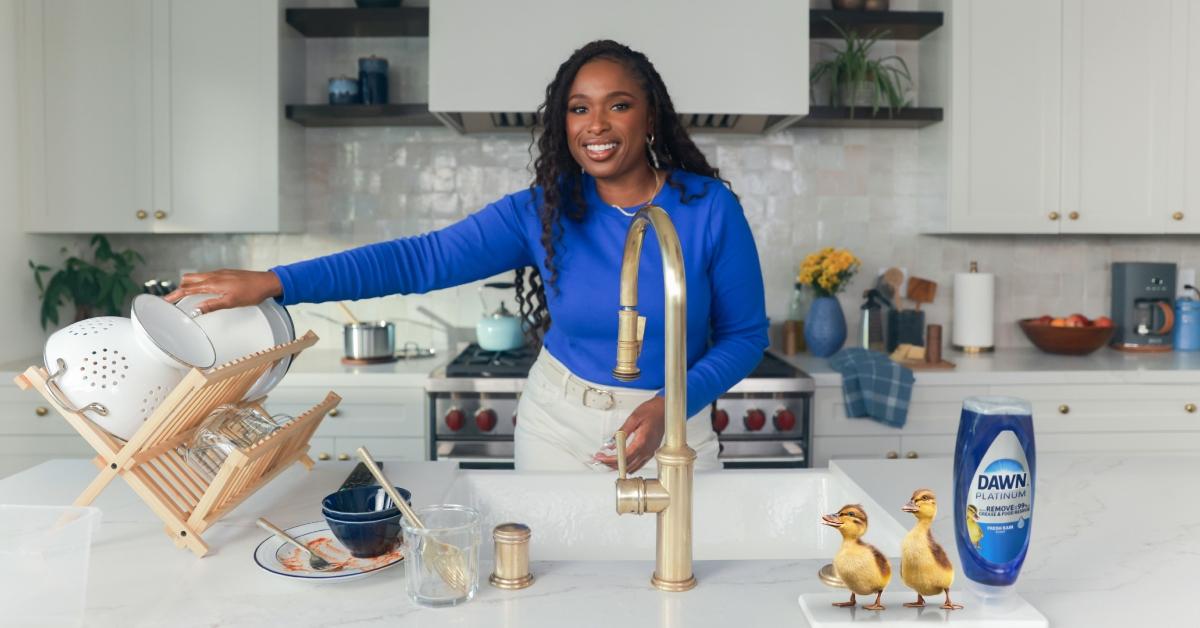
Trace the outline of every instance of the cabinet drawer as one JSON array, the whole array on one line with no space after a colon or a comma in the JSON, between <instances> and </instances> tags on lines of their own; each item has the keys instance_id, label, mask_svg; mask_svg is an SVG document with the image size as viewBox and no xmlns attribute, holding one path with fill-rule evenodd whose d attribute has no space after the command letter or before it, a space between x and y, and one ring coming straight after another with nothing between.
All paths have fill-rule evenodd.
<instances>
[{"instance_id":1,"label":"cabinet drawer","mask_svg":"<svg viewBox=\"0 0 1200 628\"><path fill-rule=\"evenodd\" d=\"M9 435L72 435L76 433L62 416L37 394L30 391L23 395L23 399L0 402L0 438Z\"/></svg>"},{"instance_id":2,"label":"cabinet drawer","mask_svg":"<svg viewBox=\"0 0 1200 628\"><path fill-rule=\"evenodd\" d=\"M0 436L0 455L44 456L48 458L65 457L93 457L97 454L82 437L72 432L68 435L6 435Z\"/></svg>"},{"instance_id":3,"label":"cabinet drawer","mask_svg":"<svg viewBox=\"0 0 1200 628\"><path fill-rule=\"evenodd\" d=\"M318 433L325 436L369 437L376 436L424 438L426 430L423 391L417 390L399 389L375 389L351 389L338 392L344 400L324 419ZM311 408L324 395L318 395L310 388L302 391L286 391L282 394L272 393L263 405L273 414L280 413L297 416Z\"/></svg>"},{"instance_id":4,"label":"cabinet drawer","mask_svg":"<svg viewBox=\"0 0 1200 628\"><path fill-rule=\"evenodd\" d=\"M359 447L365 446L370 452L372 456L378 459L391 459L411 461L426 460L425 440L421 438L353 438L337 437L335 441L335 449L339 458L343 456L350 460L356 459L356 452Z\"/></svg>"},{"instance_id":5,"label":"cabinet drawer","mask_svg":"<svg viewBox=\"0 0 1200 628\"><path fill-rule=\"evenodd\" d=\"M900 457L901 440L899 436L886 437L868 436L861 437L813 437L812 442L812 466L816 468L827 467L830 459L839 458L887 458L890 453Z\"/></svg>"},{"instance_id":6,"label":"cabinet drawer","mask_svg":"<svg viewBox=\"0 0 1200 628\"><path fill-rule=\"evenodd\" d=\"M336 459L335 439L331 437L315 436L309 440L309 449L308 454L310 458L319 463L322 462L331 461Z\"/></svg>"},{"instance_id":7,"label":"cabinet drawer","mask_svg":"<svg viewBox=\"0 0 1200 628\"><path fill-rule=\"evenodd\" d=\"M905 426L902 430L904 434L943 434L956 432L963 399L970 396L989 394L986 386L922 386L914 385ZM901 431L868 418L852 418L846 416L846 408L840 388L818 388L814 398L814 436L896 436Z\"/></svg>"},{"instance_id":8,"label":"cabinet drawer","mask_svg":"<svg viewBox=\"0 0 1200 628\"><path fill-rule=\"evenodd\" d=\"M1068 385L1053 386L993 387L993 394L1011 395L1027 399L1033 404L1035 428L1039 434L1074 432L1107 432L1200 431L1200 388L1186 385Z\"/></svg>"}]
</instances>

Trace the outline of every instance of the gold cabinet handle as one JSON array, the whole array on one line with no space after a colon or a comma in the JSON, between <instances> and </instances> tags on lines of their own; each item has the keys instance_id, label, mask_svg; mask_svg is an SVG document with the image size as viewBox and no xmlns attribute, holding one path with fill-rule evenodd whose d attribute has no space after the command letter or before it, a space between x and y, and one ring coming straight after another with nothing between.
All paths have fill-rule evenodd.
<instances>
[{"instance_id":1,"label":"gold cabinet handle","mask_svg":"<svg viewBox=\"0 0 1200 628\"><path fill-rule=\"evenodd\" d=\"M1063 404L1058 407L1058 412L1061 414L1068 414L1070 411L1069 405Z\"/></svg>"},{"instance_id":2,"label":"gold cabinet handle","mask_svg":"<svg viewBox=\"0 0 1200 628\"><path fill-rule=\"evenodd\" d=\"M1071 220L1078 220L1080 216L1079 212L1075 211L1073 211L1068 214L1068 218Z\"/></svg>"},{"instance_id":3,"label":"gold cabinet handle","mask_svg":"<svg viewBox=\"0 0 1200 628\"><path fill-rule=\"evenodd\" d=\"M136 214L135 214L137 219L140 220L144 220L148 217L148 213L144 210L137 210Z\"/></svg>"},{"instance_id":4,"label":"gold cabinet handle","mask_svg":"<svg viewBox=\"0 0 1200 628\"><path fill-rule=\"evenodd\" d=\"M1053 212L1053 211L1048 214L1048 218L1052 221L1058 221L1060 218L1060 214L1057 212Z\"/></svg>"},{"instance_id":5,"label":"gold cabinet handle","mask_svg":"<svg viewBox=\"0 0 1200 628\"><path fill-rule=\"evenodd\" d=\"M919 458L919 456L917 452L913 451L908 451L910 452L907 452L905 457L908 459L915 459Z\"/></svg>"},{"instance_id":6,"label":"gold cabinet handle","mask_svg":"<svg viewBox=\"0 0 1200 628\"><path fill-rule=\"evenodd\" d=\"M1181 212L1174 212L1172 215L1173 220L1177 221L1181 221L1184 217L1184 214Z\"/></svg>"},{"instance_id":7,"label":"gold cabinet handle","mask_svg":"<svg viewBox=\"0 0 1200 628\"><path fill-rule=\"evenodd\" d=\"M43 406L39 406L35 408L35 412L36 416L42 417L47 415L49 411L48 407Z\"/></svg>"},{"instance_id":8,"label":"gold cabinet handle","mask_svg":"<svg viewBox=\"0 0 1200 628\"><path fill-rule=\"evenodd\" d=\"M167 217L167 213L162 210L158 210L154 212L155 219L162 220Z\"/></svg>"},{"instance_id":9,"label":"gold cabinet handle","mask_svg":"<svg viewBox=\"0 0 1200 628\"><path fill-rule=\"evenodd\" d=\"M337 408L334 408L329 411L328 416L332 417L336 417L340 415L341 411Z\"/></svg>"},{"instance_id":10,"label":"gold cabinet handle","mask_svg":"<svg viewBox=\"0 0 1200 628\"><path fill-rule=\"evenodd\" d=\"M1192 403L1188 403L1183 407L1187 413L1195 413L1197 409L1196 404Z\"/></svg>"},{"instance_id":11,"label":"gold cabinet handle","mask_svg":"<svg viewBox=\"0 0 1200 628\"><path fill-rule=\"evenodd\" d=\"M341 453L337 457L339 461L347 461L350 459L349 454L345 453Z\"/></svg>"},{"instance_id":12,"label":"gold cabinet handle","mask_svg":"<svg viewBox=\"0 0 1200 628\"><path fill-rule=\"evenodd\" d=\"M894 451L889 451L886 455L887 460L888 459L897 459L900 457L899 456L898 452Z\"/></svg>"},{"instance_id":13,"label":"gold cabinet handle","mask_svg":"<svg viewBox=\"0 0 1200 628\"><path fill-rule=\"evenodd\" d=\"M331 457L329 453L328 453L323 452L318 455L318 460L323 461L327 461L331 459Z\"/></svg>"}]
</instances>

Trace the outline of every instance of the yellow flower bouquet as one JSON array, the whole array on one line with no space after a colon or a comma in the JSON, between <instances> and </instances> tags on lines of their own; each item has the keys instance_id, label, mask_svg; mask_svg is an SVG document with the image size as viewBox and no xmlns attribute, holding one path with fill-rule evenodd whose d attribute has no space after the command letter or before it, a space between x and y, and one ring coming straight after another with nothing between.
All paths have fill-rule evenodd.
<instances>
[{"instance_id":1,"label":"yellow flower bouquet","mask_svg":"<svg viewBox=\"0 0 1200 628\"><path fill-rule=\"evenodd\" d=\"M848 250L828 247L808 255L802 262L796 281L801 284L810 286L818 297L833 296L843 289L861 265L861 261Z\"/></svg>"}]
</instances>

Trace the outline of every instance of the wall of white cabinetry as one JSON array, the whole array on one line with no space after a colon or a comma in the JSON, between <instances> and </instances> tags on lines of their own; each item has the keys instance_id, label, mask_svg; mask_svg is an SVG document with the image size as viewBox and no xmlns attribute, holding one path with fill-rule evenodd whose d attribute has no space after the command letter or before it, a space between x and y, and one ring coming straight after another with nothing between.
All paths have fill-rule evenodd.
<instances>
[{"instance_id":1,"label":"wall of white cabinetry","mask_svg":"<svg viewBox=\"0 0 1200 628\"><path fill-rule=\"evenodd\" d=\"M373 455L381 459L426 460L426 423L424 390L418 387L372 386L339 386L335 390L344 399L334 413L326 417L310 444L309 456L318 461L326 460L351 459L359 446L366 445ZM19 390L14 386L0 386L0 478L52 458L94 456L94 451L36 392ZM323 391L309 387L290 387L282 384L272 392L264 405L271 413L297 416L308 409L323 396ZM9 382L15 373L0 373L0 381Z\"/></svg>"},{"instance_id":2,"label":"wall of white cabinetry","mask_svg":"<svg viewBox=\"0 0 1200 628\"><path fill-rule=\"evenodd\" d=\"M939 1L924 4L946 11L946 25L922 44L922 102L946 102L946 122L922 130L922 158L928 171L947 171L947 207L930 206L928 231L958 233L1081 233L1108 234L1200 233L1200 187L1188 173L1196 171L1200 142L1195 115L1200 109L1200 5L1186 0L972 0L968 2Z\"/></svg>"},{"instance_id":3,"label":"wall of white cabinetry","mask_svg":"<svg viewBox=\"0 0 1200 628\"><path fill-rule=\"evenodd\" d=\"M299 228L302 215L296 192L301 191L303 130L283 119L283 102L302 98L304 53L301 38L282 23L282 5L274 0L105 0L22 0L20 17L22 149L26 164L22 177L27 232L274 232Z\"/></svg>"},{"instance_id":4,"label":"wall of white cabinetry","mask_svg":"<svg viewBox=\"0 0 1200 628\"><path fill-rule=\"evenodd\" d=\"M1200 388L1190 384L1070 384L985 386L981 385L915 386L905 427L898 430L864 418L847 418L840 386L819 386L814 396L813 465L826 466L831 458L916 457L953 454L962 400L973 395L1004 395L1025 398L1033 402L1036 445L1038 452L1147 452L1196 451L1200 446Z\"/></svg>"}]
</instances>

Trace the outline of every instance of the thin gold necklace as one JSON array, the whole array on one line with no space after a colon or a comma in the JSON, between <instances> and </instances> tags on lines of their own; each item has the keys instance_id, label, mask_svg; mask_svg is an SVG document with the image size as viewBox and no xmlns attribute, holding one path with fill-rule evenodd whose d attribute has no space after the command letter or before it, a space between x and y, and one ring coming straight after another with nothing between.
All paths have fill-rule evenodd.
<instances>
[{"instance_id":1,"label":"thin gold necklace","mask_svg":"<svg viewBox=\"0 0 1200 628\"><path fill-rule=\"evenodd\" d=\"M656 182L655 189L650 198L646 201L638 205L631 211L625 209L615 204L609 204L615 209L627 217L634 217L639 210L652 202L659 192L662 184L658 170L653 170Z\"/></svg>"}]
</instances>

